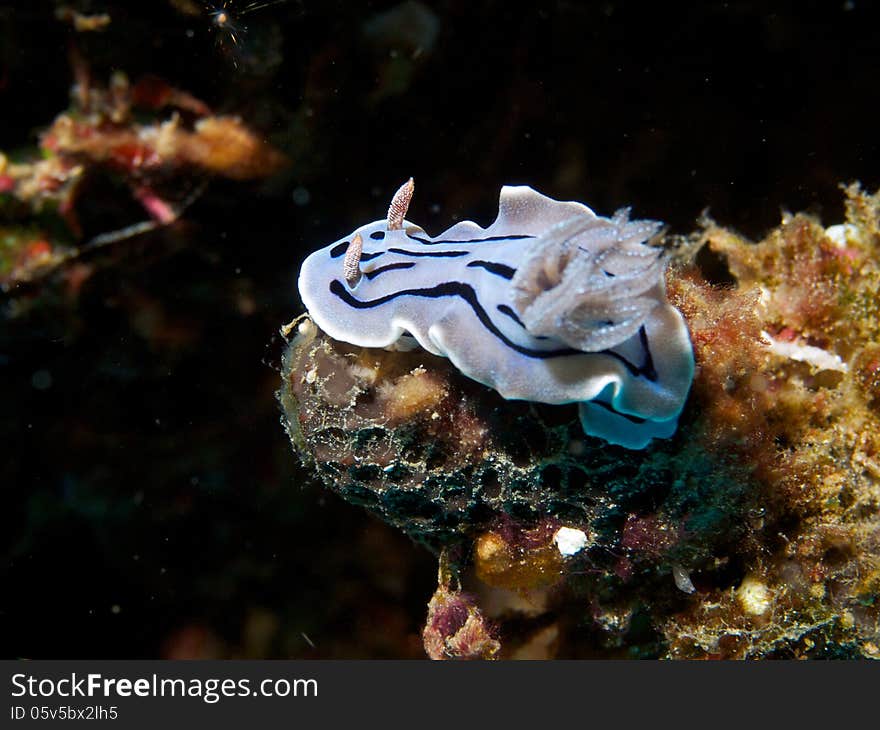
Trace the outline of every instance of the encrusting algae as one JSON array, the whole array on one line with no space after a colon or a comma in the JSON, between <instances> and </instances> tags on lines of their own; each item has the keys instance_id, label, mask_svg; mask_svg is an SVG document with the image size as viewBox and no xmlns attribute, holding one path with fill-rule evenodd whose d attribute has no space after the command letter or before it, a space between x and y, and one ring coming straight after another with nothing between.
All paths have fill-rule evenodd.
<instances>
[{"instance_id":1,"label":"encrusting algae","mask_svg":"<svg viewBox=\"0 0 880 730\"><path fill-rule=\"evenodd\" d=\"M468 657L561 656L614 656L687 658L880 657L880 194L869 196L854 185L847 187L846 223L826 228L805 214L789 215L758 244L706 219L681 248L665 277L669 300L686 318L697 366L692 388L675 436L636 453L583 435L575 408L511 401L462 376L445 360L418 349L400 353L361 348L330 340L306 316L292 323L280 397L292 442L326 486L398 527L446 559L482 607L498 651L462 651ZM431 657L453 657L456 645L436 635L446 623L432 619L424 637ZM440 589L456 595L448 579Z\"/></svg>"},{"instance_id":2,"label":"encrusting algae","mask_svg":"<svg viewBox=\"0 0 880 730\"><path fill-rule=\"evenodd\" d=\"M30 283L79 259L84 253L175 222L211 177L243 181L267 178L287 166L286 158L237 117L216 115L204 102L158 78L146 76L131 84L123 72L116 72L105 87L95 84L85 63L74 54L75 83L71 90L71 106L40 133L39 149L12 159L0 151L0 291L12 290L19 285ZM88 238L82 226L83 211L95 203L88 185L105 177L126 190L142 209L145 220Z\"/></svg>"}]
</instances>

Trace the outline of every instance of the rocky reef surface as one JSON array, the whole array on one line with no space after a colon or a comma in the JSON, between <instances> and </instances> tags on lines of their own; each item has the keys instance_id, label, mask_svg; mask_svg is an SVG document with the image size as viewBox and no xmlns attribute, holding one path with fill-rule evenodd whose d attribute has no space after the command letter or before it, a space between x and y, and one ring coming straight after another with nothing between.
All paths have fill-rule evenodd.
<instances>
[{"instance_id":1,"label":"rocky reef surface","mask_svg":"<svg viewBox=\"0 0 880 730\"><path fill-rule=\"evenodd\" d=\"M583 435L575 407L510 401L459 374L449 361L420 350L394 352L354 347L328 338L304 315L283 329L289 339L279 396L291 442L322 484L399 528L440 557L440 579L422 638L432 658L611 656L687 658L880 657L880 213L880 195L869 196L853 184L846 189L846 222L826 228L808 214L789 215L757 244L705 217L693 235L668 239L673 262L666 275L669 299L686 317L698 367L676 436L635 453Z\"/></svg>"}]
</instances>

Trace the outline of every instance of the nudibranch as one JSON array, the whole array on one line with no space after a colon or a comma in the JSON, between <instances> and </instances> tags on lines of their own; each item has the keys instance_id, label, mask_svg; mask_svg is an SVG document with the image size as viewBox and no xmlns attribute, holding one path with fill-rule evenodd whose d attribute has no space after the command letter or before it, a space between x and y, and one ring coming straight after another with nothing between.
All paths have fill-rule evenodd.
<instances>
[{"instance_id":1,"label":"nudibranch","mask_svg":"<svg viewBox=\"0 0 880 730\"><path fill-rule=\"evenodd\" d=\"M628 208L606 219L579 202L558 202L524 185L501 188L498 217L486 228L465 220L434 237L404 218L414 189L411 179L395 195L386 219L362 226L346 237L306 257L298 281L300 295L313 321L331 337L357 346L400 349L419 346L436 355L447 357L461 373L497 391L502 397L554 404L577 403L584 433L632 449L644 448L653 438L673 435L693 377L694 359L688 331L682 316L665 298L663 249L649 244L662 227L659 222L630 220Z\"/></svg>"}]
</instances>

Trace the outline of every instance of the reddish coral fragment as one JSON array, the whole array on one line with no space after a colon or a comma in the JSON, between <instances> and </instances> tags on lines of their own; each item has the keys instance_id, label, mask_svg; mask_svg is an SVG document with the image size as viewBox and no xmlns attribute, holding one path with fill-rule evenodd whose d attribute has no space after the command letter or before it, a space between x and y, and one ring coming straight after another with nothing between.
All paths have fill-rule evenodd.
<instances>
[{"instance_id":1,"label":"reddish coral fragment","mask_svg":"<svg viewBox=\"0 0 880 730\"><path fill-rule=\"evenodd\" d=\"M429 603L427 621L423 633L423 641L426 652L431 659L436 660L459 659L457 660L490 659L495 657L500 649L500 644L494 636L492 629L471 597L464 593L453 590L447 585L441 584Z\"/></svg>"}]
</instances>

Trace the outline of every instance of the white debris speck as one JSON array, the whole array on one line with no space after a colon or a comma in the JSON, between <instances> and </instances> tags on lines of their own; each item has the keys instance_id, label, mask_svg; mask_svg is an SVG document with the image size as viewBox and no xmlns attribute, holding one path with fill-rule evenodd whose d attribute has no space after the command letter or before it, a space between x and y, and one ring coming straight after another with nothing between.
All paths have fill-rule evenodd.
<instances>
[{"instance_id":1,"label":"white debris speck","mask_svg":"<svg viewBox=\"0 0 880 730\"><path fill-rule=\"evenodd\" d=\"M306 373L305 377L305 381L310 384L312 384L316 381L318 373L317 368L312 368Z\"/></svg>"},{"instance_id":2,"label":"white debris speck","mask_svg":"<svg viewBox=\"0 0 880 730\"><path fill-rule=\"evenodd\" d=\"M756 577L752 575L747 575L743 580L736 592L736 596L743 610L748 614L758 616L763 615L770 608L771 602L771 593L767 586Z\"/></svg>"},{"instance_id":3,"label":"white debris speck","mask_svg":"<svg viewBox=\"0 0 880 730\"><path fill-rule=\"evenodd\" d=\"M584 549L588 542L587 534L583 531L578 529L566 527L561 527L555 534L553 540L562 556L567 557L574 555Z\"/></svg>"},{"instance_id":4,"label":"white debris speck","mask_svg":"<svg viewBox=\"0 0 880 730\"><path fill-rule=\"evenodd\" d=\"M672 566L672 573L675 584L678 589L688 594L692 594L696 590L687 571L680 565L677 564Z\"/></svg>"},{"instance_id":5,"label":"white debris speck","mask_svg":"<svg viewBox=\"0 0 880 730\"><path fill-rule=\"evenodd\" d=\"M828 227L825 231L826 236L838 247L844 248L851 243L861 243L860 231L857 226L848 223L846 224L839 224Z\"/></svg>"},{"instance_id":6,"label":"white debris speck","mask_svg":"<svg viewBox=\"0 0 880 730\"><path fill-rule=\"evenodd\" d=\"M294 330L296 330L294 343L298 342L304 339L312 339L317 333L317 327L307 316L301 316L284 325L280 329L280 333L286 340Z\"/></svg>"},{"instance_id":7,"label":"white debris speck","mask_svg":"<svg viewBox=\"0 0 880 730\"><path fill-rule=\"evenodd\" d=\"M775 339L766 332L762 332L762 337L774 354L794 360L807 363L820 370L833 370L841 372L847 372L847 366L837 354L822 349L817 347L796 342L786 342Z\"/></svg>"}]
</instances>

